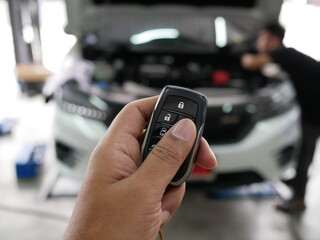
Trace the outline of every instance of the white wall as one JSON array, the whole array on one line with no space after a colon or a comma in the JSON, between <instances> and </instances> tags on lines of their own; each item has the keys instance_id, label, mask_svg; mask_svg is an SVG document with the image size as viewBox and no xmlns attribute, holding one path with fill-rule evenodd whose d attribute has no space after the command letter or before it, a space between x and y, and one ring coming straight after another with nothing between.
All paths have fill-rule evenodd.
<instances>
[{"instance_id":1,"label":"white wall","mask_svg":"<svg viewBox=\"0 0 320 240\"><path fill-rule=\"evenodd\" d=\"M319 5L315 5L307 4L307 0L286 0L283 5L280 16L280 21L286 29L286 35L284 40L284 44L288 47L292 47L320 61L320 1L317 1Z\"/></svg>"}]
</instances>

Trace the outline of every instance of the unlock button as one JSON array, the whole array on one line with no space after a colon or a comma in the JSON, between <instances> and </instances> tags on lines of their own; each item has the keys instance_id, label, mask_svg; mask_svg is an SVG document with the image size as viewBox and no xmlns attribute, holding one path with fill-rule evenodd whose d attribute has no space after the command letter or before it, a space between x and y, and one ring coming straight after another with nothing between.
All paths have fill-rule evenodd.
<instances>
[{"instance_id":1,"label":"unlock button","mask_svg":"<svg viewBox=\"0 0 320 240\"><path fill-rule=\"evenodd\" d=\"M165 111L161 111L158 122L164 122L170 124L171 124L175 123L177 118L177 114L176 114L169 112Z\"/></svg>"}]
</instances>

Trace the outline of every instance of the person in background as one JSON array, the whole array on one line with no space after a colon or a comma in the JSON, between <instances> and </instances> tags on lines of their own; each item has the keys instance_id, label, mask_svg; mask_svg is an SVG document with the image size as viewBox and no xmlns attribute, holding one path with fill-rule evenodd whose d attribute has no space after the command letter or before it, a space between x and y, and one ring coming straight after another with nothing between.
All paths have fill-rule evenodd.
<instances>
[{"instance_id":1,"label":"person in background","mask_svg":"<svg viewBox=\"0 0 320 240\"><path fill-rule=\"evenodd\" d=\"M163 137L141 165L140 149L146 125L149 121L158 97L152 97L129 103L115 118L103 138L96 147L92 154L82 186L76 202L72 216L64 236L64 240L92 239L97 240L101 239L124 240L147 240L156 239L161 227L168 223L181 202L185 191L185 184L175 187L168 186L170 182L185 159L192 147L196 137L196 127L190 119L183 119L176 123ZM195 163L205 168L214 168L217 162L206 140L202 137Z\"/></svg>"},{"instance_id":2,"label":"person in background","mask_svg":"<svg viewBox=\"0 0 320 240\"><path fill-rule=\"evenodd\" d=\"M296 97L301 109L302 135L302 143L296 168L296 175L292 182L292 187L294 192L293 196L290 200L284 201L277 205L277 208L287 212L305 210L305 196L308 177L308 170L313 158L317 140L320 135L320 63L308 56L292 48L286 48L283 44L283 40L285 33L285 29L277 22L268 24L259 31L256 43L257 53L253 54L246 53L242 56L241 61L243 67L248 70L255 71L260 70L270 63L275 63L284 71L289 75L296 92Z\"/></svg>"}]
</instances>

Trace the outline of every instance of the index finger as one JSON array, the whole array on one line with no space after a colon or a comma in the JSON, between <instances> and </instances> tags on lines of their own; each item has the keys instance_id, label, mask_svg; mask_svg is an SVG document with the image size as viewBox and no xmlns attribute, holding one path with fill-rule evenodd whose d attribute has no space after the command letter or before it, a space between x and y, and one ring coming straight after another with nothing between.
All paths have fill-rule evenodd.
<instances>
[{"instance_id":1,"label":"index finger","mask_svg":"<svg viewBox=\"0 0 320 240\"><path fill-rule=\"evenodd\" d=\"M149 121L156 103L158 96L147 98L135 101L130 103L126 105L123 109L116 117L113 121L109 129L109 133L113 135L113 128L116 132L113 137L117 138L119 137L121 142L123 139L123 134L127 135L128 134L132 136L137 139L140 137L146 125Z\"/></svg>"}]
</instances>

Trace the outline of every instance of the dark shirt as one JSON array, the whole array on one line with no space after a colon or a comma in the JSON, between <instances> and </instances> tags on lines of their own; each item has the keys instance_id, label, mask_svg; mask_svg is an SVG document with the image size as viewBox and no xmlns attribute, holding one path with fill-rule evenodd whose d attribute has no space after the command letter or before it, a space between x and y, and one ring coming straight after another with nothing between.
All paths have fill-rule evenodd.
<instances>
[{"instance_id":1,"label":"dark shirt","mask_svg":"<svg viewBox=\"0 0 320 240\"><path fill-rule=\"evenodd\" d=\"M289 74L295 88L297 96L297 99L300 104L302 113L302 120L308 123L320 125L320 63L308 56L292 48L287 48L283 47L270 53L270 56L275 63L279 64L282 69Z\"/></svg>"}]
</instances>

